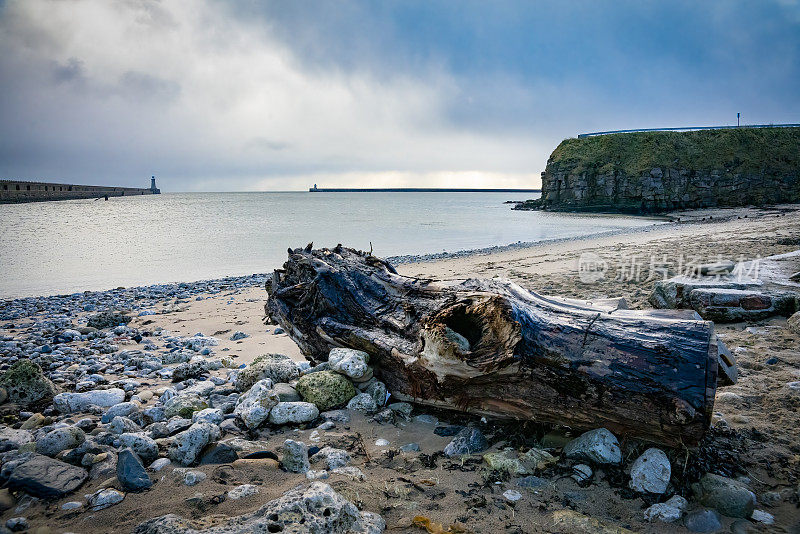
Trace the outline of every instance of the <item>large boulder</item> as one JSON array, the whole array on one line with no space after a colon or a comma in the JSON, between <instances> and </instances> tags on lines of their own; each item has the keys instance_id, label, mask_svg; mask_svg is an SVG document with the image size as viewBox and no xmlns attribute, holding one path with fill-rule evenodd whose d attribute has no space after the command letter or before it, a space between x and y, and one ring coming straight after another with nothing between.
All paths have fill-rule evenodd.
<instances>
[{"instance_id":1,"label":"large boulder","mask_svg":"<svg viewBox=\"0 0 800 534\"><path fill-rule=\"evenodd\" d=\"M790 330L797 334L800 334L800 311L799 311L790 316L787 322L787 325Z\"/></svg>"},{"instance_id":2,"label":"large boulder","mask_svg":"<svg viewBox=\"0 0 800 534\"><path fill-rule=\"evenodd\" d=\"M270 501L253 513L232 518L225 523L203 529L195 529L190 521L172 514L149 520L141 524L135 529L134 534L234 534L245 532L277 532L315 534L346 534L353 533L380 534L386 529L385 523L379 515L368 512L359 512L355 505L345 499L326 484L319 482L314 482L306 487L299 487L289 491L279 498Z\"/></svg>"},{"instance_id":3,"label":"large boulder","mask_svg":"<svg viewBox=\"0 0 800 534\"><path fill-rule=\"evenodd\" d=\"M125 393L122 389L116 388L101 390L95 390L82 393L62 393L55 396L53 400L56 409L63 413L71 413L84 411L93 406L104 408L108 408L125 400Z\"/></svg>"},{"instance_id":4,"label":"large boulder","mask_svg":"<svg viewBox=\"0 0 800 534\"><path fill-rule=\"evenodd\" d=\"M267 354L256 357L248 367L239 371L234 381L234 386L239 392L244 392L250 389L256 382L266 379L270 379L275 383L286 383L299 377L299 371L295 363L287 356L280 354Z\"/></svg>"},{"instance_id":5,"label":"large boulder","mask_svg":"<svg viewBox=\"0 0 800 534\"><path fill-rule=\"evenodd\" d=\"M74 491L86 480L87 474L86 470L40 454L32 454L15 465L8 478L7 487L12 490L22 490L33 496L42 498L61 497Z\"/></svg>"},{"instance_id":6,"label":"large boulder","mask_svg":"<svg viewBox=\"0 0 800 534\"><path fill-rule=\"evenodd\" d=\"M315 404L320 411L326 411L343 406L358 393L353 385L344 375L331 371L321 371L305 375L298 380L296 389L305 401Z\"/></svg>"},{"instance_id":7,"label":"large boulder","mask_svg":"<svg viewBox=\"0 0 800 534\"><path fill-rule=\"evenodd\" d=\"M257 382L244 394L240 398L234 410L234 414L240 417L248 429L255 429L265 422L269 416L271 409L279 403L279 397L272 389L272 379L264 379Z\"/></svg>"},{"instance_id":8,"label":"large boulder","mask_svg":"<svg viewBox=\"0 0 800 534\"><path fill-rule=\"evenodd\" d=\"M0 377L0 384L7 392L9 401L26 407L42 403L49 403L56 393L56 387L43 373L41 368L35 363L29 360L18 360Z\"/></svg>"}]
</instances>

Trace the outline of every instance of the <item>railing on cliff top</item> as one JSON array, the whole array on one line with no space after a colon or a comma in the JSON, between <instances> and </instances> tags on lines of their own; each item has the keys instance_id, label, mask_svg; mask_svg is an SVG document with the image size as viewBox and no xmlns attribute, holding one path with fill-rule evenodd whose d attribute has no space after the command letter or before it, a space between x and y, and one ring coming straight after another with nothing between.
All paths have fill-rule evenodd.
<instances>
[{"instance_id":1,"label":"railing on cliff top","mask_svg":"<svg viewBox=\"0 0 800 534\"><path fill-rule=\"evenodd\" d=\"M603 135L623 133L648 132L655 131L684 131L707 130L733 129L744 128L771 128L800 127L800 123L794 123L792 124L774 124L752 125L730 126L713 126L691 127L654 128L634 129L617 130L611 131L595 132L579 134L577 138L583 138Z\"/></svg>"}]
</instances>

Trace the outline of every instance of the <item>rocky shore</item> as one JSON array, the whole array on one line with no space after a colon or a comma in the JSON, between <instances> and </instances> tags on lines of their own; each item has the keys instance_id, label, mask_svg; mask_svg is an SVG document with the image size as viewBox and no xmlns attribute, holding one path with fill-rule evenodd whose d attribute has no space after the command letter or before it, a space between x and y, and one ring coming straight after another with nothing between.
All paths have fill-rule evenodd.
<instances>
[{"instance_id":1,"label":"rocky shore","mask_svg":"<svg viewBox=\"0 0 800 534\"><path fill-rule=\"evenodd\" d=\"M562 427L488 420L397 402L373 373L368 353L335 348L326 362L311 368L279 326L263 324L264 275L229 279L3 301L0 305L0 481L1 531L58 532L384 532L640 532L790 531L800 525L798 508L800 399L800 324L777 317L717 328L740 362L739 384L718 389L713 427L697 449L669 449L615 435L602 427L581 434ZM581 287L573 270L528 276L511 260L498 272L489 256L477 260L486 272L509 276L526 286L575 297L624 296L634 305L644 305L654 281L616 281ZM752 222L762 247L757 250L742 231L725 244L725 255L790 252L800 235L799 223L780 218ZM634 246L617 239L618 253L668 250L669 243L643 232ZM440 274L436 263L405 265L419 274ZM719 228L729 223L695 227L696 238Z\"/></svg>"}]
</instances>

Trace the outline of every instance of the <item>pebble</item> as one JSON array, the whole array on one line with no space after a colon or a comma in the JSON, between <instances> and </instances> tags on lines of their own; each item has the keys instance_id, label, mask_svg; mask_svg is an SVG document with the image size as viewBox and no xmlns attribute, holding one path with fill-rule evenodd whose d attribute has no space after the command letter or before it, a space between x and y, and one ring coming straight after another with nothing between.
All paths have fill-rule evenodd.
<instances>
[{"instance_id":1,"label":"pebble","mask_svg":"<svg viewBox=\"0 0 800 534\"><path fill-rule=\"evenodd\" d=\"M773 515L767 512L760 510L754 510L751 516L752 520L765 525L770 525L774 524L775 520Z\"/></svg>"},{"instance_id":2,"label":"pebble","mask_svg":"<svg viewBox=\"0 0 800 534\"><path fill-rule=\"evenodd\" d=\"M699 533L708 533L715 532L722 527L720 520L719 514L713 510L707 509L700 509L689 513L684 520L684 524L689 531Z\"/></svg>"},{"instance_id":3,"label":"pebble","mask_svg":"<svg viewBox=\"0 0 800 534\"><path fill-rule=\"evenodd\" d=\"M488 442L481 432L476 428L463 428L444 449L444 454L449 457L478 453L488 448Z\"/></svg>"},{"instance_id":4,"label":"pebble","mask_svg":"<svg viewBox=\"0 0 800 534\"><path fill-rule=\"evenodd\" d=\"M27 530L29 529L29 524L27 518L23 517L14 517L6 520L6 527L13 532L17 532Z\"/></svg>"},{"instance_id":5,"label":"pebble","mask_svg":"<svg viewBox=\"0 0 800 534\"><path fill-rule=\"evenodd\" d=\"M506 490L503 494L504 498L508 500L508 501L515 502L521 499L522 495L519 491L515 490Z\"/></svg>"},{"instance_id":6,"label":"pebble","mask_svg":"<svg viewBox=\"0 0 800 534\"><path fill-rule=\"evenodd\" d=\"M97 511L117 504L125 498L125 494L112 488L105 488L98 491L88 497L88 503L92 510L93 511Z\"/></svg>"},{"instance_id":7,"label":"pebble","mask_svg":"<svg viewBox=\"0 0 800 534\"><path fill-rule=\"evenodd\" d=\"M622 460L621 450L617 439L611 432L604 428L599 428L585 433L568 443L564 448L564 453L567 458L584 460L600 464L619 464Z\"/></svg>"},{"instance_id":8,"label":"pebble","mask_svg":"<svg viewBox=\"0 0 800 534\"><path fill-rule=\"evenodd\" d=\"M591 467L585 464L578 464L573 467L573 472L571 476L572 479L579 483L587 482L592 477L593 473Z\"/></svg>"},{"instance_id":9,"label":"pebble","mask_svg":"<svg viewBox=\"0 0 800 534\"><path fill-rule=\"evenodd\" d=\"M303 473L309 470L309 466L308 450L305 443L288 439L284 441L283 450L283 455L281 459L281 464L287 471L297 473Z\"/></svg>"},{"instance_id":10,"label":"pebble","mask_svg":"<svg viewBox=\"0 0 800 534\"><path fill-rule=\"evenodd\" d=\"M260 492L258 486L250 484L244 484L235 487L227 492L228 498L232 500L236 500L254 495Z\"/></svg>"},{"instance_id":11,"label":"pebble","mask_svg":"<svg viewBox=\"0 0 800 534\"><path fill-rule=\"evenodd\" d=\"M632 489L638 492L645 493L661 494L665 492L669 483L671 475L671 466L668 458L664 452L656 448L650 448L635 460L631 468L629 486Z\"/></svg>"}]
</instances>

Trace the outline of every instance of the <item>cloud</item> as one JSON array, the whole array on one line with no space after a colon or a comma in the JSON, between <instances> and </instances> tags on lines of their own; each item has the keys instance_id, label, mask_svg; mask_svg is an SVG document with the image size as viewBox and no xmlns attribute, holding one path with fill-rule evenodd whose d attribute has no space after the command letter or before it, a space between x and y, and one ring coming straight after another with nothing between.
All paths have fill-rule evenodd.
<instances>
[{"instance_id":1,"label":"cloud","mask_svg":"<svg viewBox=\"0 0 800 534\"><path fill-rule=\"evenodd\" d=\"M175 1L19 0L0 4L0 174L11 177L138 185L156 173L164 190L304 189L316 181L321 185L535 187L548 155L561 139L581 131L667 125L729 123L739 110L751 122L800 122L800 42L796 2L737 3L569 2L358 2Z\"/></svg>"}]
</instances>

